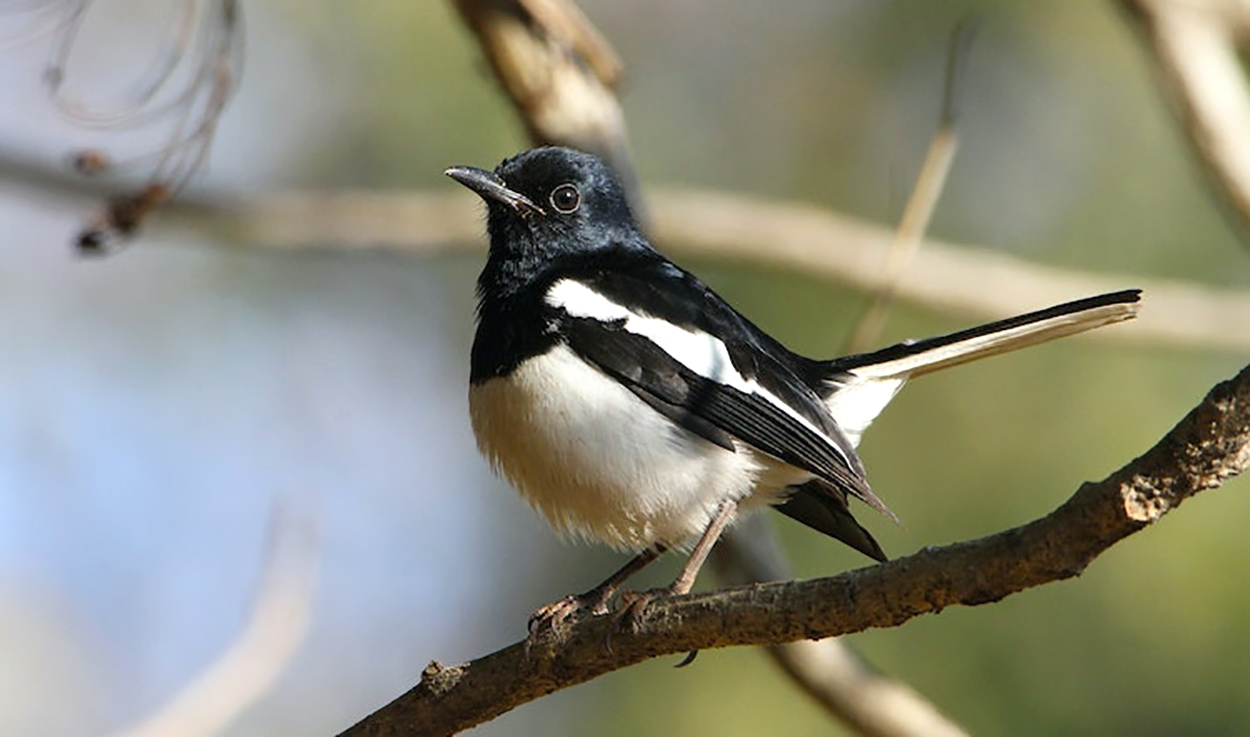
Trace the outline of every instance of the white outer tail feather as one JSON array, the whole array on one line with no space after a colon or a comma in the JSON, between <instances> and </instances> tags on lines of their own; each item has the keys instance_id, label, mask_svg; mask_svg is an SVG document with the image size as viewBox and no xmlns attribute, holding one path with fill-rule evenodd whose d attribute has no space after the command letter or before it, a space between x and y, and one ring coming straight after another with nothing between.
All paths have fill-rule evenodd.
<instances>
[{"instance_id":1,"label":"white outer tail feather","mask_svg":"<svg viewBox=\"0 0 1250 737\"><path fill-rule=\"evenodd\" d=\"M970 337L945 342L940 338L918 342L916 352L907 354L907 343L848 360L852 365L844 368L833 362L840 369L827 383L830 393L824 398L832 415L854 444L858 445L861 435L901 388L907 380L936 371L1050 341L1135 317L1139 306L1137 291L1102 296L1116 301L1097 303L1082 308L1087 299L1035 313L1036 319L1030 320L1028 316L1006 321L1001 329L993 329L993 325L966 331ZM927 343L936 343L931 349L920 347ZM894 353L904 353L896 358L885 357ZM872 360L876 354L882 354L882 360Z\"/></svg>"}]
</instances>

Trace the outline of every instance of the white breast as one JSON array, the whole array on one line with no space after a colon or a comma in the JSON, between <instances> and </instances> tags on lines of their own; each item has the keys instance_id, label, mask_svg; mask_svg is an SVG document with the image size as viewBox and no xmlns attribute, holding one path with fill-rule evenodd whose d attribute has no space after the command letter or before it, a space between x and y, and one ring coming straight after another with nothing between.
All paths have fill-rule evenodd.
<instances>
[{"instance_id":1,"label":"white breast","mask_svg":"<svg viewBox=\"0 0 1250 737\"><path fill-rule=\"evenodd\" d=\"M510 375L474 385L470 391L471 418L480 449L561 534L603 542L620 549L639 550L658 543L681 547L703 531L722 499L729 498L759 502L771 501L770 492L802 477L804 473L741 446L733 453L675 425L636 397L632 392L581 359L565 346L528 361ZM747 499L757 485L764 490L756 499Z\"/></svg>"}]
</instances>

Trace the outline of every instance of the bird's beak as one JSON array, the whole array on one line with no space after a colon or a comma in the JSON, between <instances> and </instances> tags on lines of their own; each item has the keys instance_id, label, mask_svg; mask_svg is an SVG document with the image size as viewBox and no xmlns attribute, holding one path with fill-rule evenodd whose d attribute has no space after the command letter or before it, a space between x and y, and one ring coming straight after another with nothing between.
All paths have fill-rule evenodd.
<instances>
[{"instance_id":1,"label":"bird's beak","mask_svg":"<svg viewBox=\"0 0 1250 737\"><path fill-rule=\"evenodd\" d=\"M527 215L531 213L544 214L542 209L526 196L507 187L497 175L489 171L469 166L459 166L446 169L445 174L476 193L488 202L493 201L507 205L520 215Z\"/></svg>"}]
</instances>

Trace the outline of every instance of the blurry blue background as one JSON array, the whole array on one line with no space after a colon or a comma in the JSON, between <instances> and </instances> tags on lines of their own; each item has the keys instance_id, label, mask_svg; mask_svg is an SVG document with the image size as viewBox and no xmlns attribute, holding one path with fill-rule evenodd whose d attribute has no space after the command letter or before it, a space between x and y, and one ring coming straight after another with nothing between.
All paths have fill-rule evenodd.
<instances>
[{"instance_id":1,"label":"blurry blue background","mask_svg":"<svg viewBox=\"0 0 1250 737\"><path fill-rule=\"evenodd\" d=\"M464 402L477 255L421 259L369 253L282 254L165 229L102 261L76 258L68 245L88 213L74 204L0 180L0 734L93 735L134 723L166 702L228 645L244 622L264 565L270 518L279 499L317 520L317 585L309 637L270 693L229 727L229 735L336 733L412 685L427 661L460 662L517 640L533 607L596 582L619 562L608 552L562 546L476 456ZM1250 256L1221 220L1151 81L1145 53L1109 4L942 2L584 0L581 5L627 62L624 101L642 179L799 199L888 223L895 221L936 119L949 30L973 10L984 13L964 100L963 146L934 226L934 235L1102 274L1167 276L1245 289ZM1237 480L1111 550L1080 579L1027 592L994 606L958 610L850 639L876 666L912 684L976 734L1228 734L1250 725L1246 485ZM203 187L234 192L343 187L452 189L440 172L451 163L490 166L526 143L448 4L374 0L344 9L324 3L246 3L248 56L240 93L226 114ZM937 376L910 387L867 436L862 450L875 488L905 520L904 528L862 515L892 555L993 532L1048 512L1086 479L1100 478L1148 447L1245 356L1075 339ZM692 669L654 661L547 698L482 728L492 734L828 734L829 723L755 651L706 652ZM836 353L864 296L781 270L763 273L710 262L688 263L748 315L801 352ZM57 117L40 84L48 39L10 45L0 52L0 149L60 167L68 150L102 139ZM142 70L161 34L154 3L98 2L78 47L77 93L103 97ZM829 575L868 561L783 520L777 526L801 576ZM973 320L902 307L882 342L956 329ZM122 134L117 146L151 150L160 128ZM666 580L674 560L643 580Z\"/></svg>"}]
</instances>

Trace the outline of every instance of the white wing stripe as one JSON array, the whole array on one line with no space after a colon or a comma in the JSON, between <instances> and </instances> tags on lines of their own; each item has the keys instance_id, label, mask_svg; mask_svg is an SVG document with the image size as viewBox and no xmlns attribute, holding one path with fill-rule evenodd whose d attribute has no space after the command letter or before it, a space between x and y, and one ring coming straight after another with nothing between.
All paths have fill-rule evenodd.
<instances>
[{"instance_id":1,"label":"white wing stripe","mask_svg":"<svg viewBox=\"0 0 1250 737\"><path fill-rule=\"evenodd\" d=\"M564 279L555 283L547 293L546 302L572 316L608 322L623 320L625 331L648 338L675 360L702 377L764 399L812 431L845 459L845 454L822 430L756 381L742 376L734 367L727 348L721 340L707 332L689 330L660 319L640 315L575 280Z\"/></svg>"}]
</instances>

